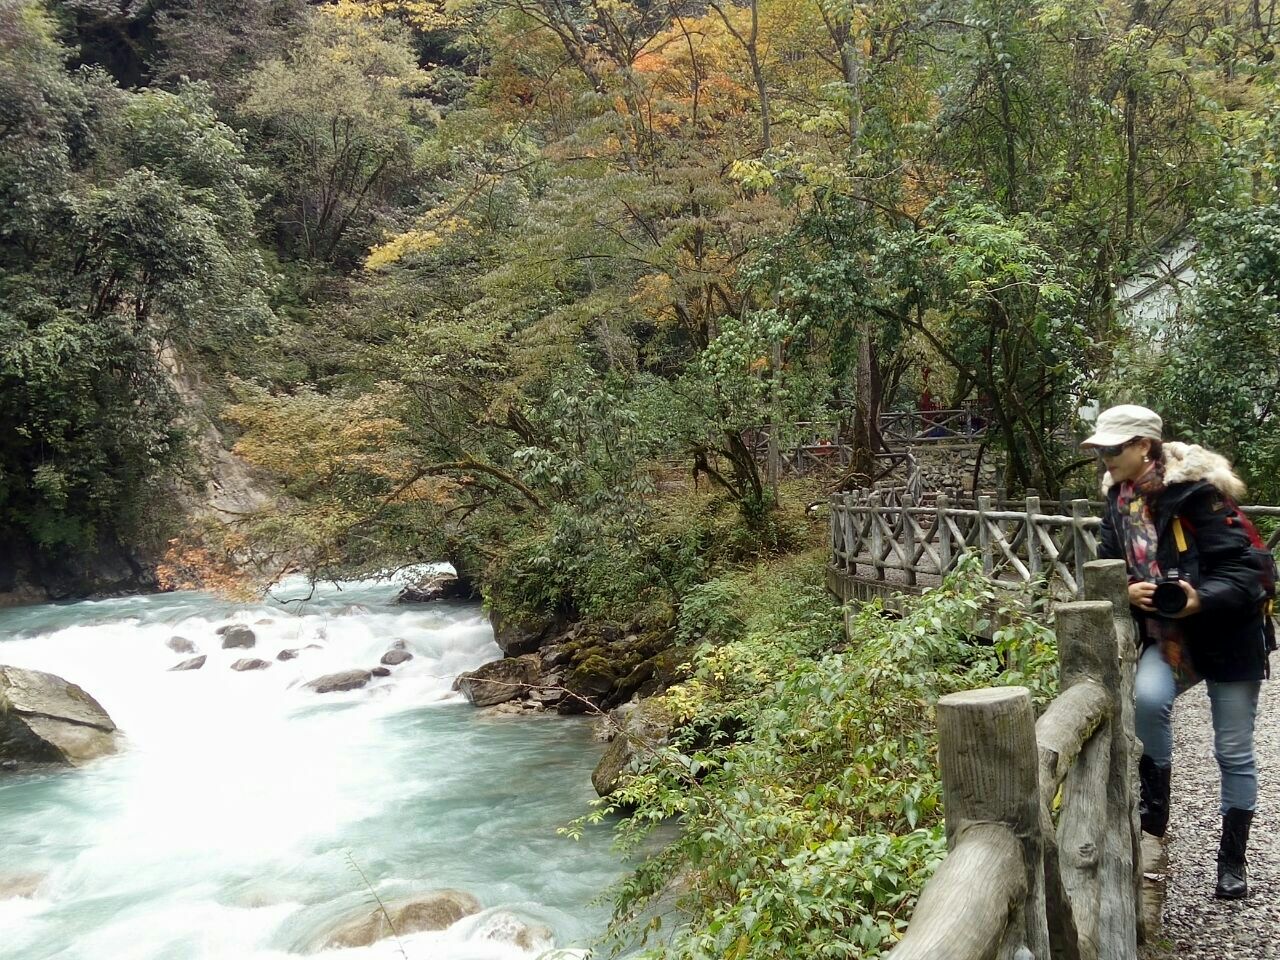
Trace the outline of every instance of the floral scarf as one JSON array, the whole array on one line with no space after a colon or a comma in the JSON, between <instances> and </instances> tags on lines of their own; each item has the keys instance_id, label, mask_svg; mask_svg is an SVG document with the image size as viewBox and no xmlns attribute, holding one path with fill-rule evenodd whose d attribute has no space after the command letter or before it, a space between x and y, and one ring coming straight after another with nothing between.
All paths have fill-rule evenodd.
<instances>
[{"instance_id":1,"label":"floral scarf","mask_svg":"<svg viewBox=\"0 0 1280 960\"><path fill-rule=\"evenodd\" d=\"M1136 481L1125 481L1120 484L1117 505L1120 521L1120 530L1131 582L1157 582L1162 574L1157 558L1158 534L1150 503L1165 489L1163 464L1156 462ZM1143 614L1141 618L1145 645L1158 644L1163 658L1170 666L1179 690L1192 686L1200 679L1191 663L1185 632L1180 621L1151 614Z\"/></svg>"}]
</instances>

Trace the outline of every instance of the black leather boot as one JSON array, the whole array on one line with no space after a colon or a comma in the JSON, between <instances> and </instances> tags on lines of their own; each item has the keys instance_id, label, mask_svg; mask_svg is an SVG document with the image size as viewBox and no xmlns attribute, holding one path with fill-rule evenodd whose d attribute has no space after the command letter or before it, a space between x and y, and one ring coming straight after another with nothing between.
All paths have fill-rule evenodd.
<instances>
[{"instance_id":1,"label":"black leather boot","mask_svg":"<svg viewBox=\"0 0 1280 960\"><path fill-rule=\"evenodd\" d=\"M1141 792L1139 811L1142 831L1159 838L1165 835L1169 817L1171 767L1157 767L1153 759L1144 754L1140 759L1139 769Z\"/></svg>"},{"instance_id":2,"label":"black leather boot","mask_svg":"<svg viewBox=\"0 0 1280 960\"><path fill-rule=\"evenodd\" d=\"M1246 866L1247 868L1246 852L1253 812L1231 808L1224 814L1220 846L1217 858L1218 878L1214 896L1223 899L1245 899L1248 894Z\"/></svg>"}]
</instances>

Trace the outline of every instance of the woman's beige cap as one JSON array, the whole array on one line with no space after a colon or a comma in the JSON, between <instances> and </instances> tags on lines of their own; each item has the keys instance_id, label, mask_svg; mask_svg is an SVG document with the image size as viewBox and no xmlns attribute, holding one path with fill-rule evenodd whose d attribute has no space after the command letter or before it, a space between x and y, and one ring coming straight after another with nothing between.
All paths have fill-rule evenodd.
<instances>
[{"instance_id":1,"label":"woman's beige cap","mask_svg":"<svg viewBox=\"0 0 1280 960\"><path fill-rule=\"evenodd\" d=\"M1112 407L1101 412L1097 418L1094 434L1080 444L1084 447L1116 446L1136 437L1158 440L1162 438L1162 418L1150 409L1138 405L1126 404Z\"/></svg>"}]
</instances>

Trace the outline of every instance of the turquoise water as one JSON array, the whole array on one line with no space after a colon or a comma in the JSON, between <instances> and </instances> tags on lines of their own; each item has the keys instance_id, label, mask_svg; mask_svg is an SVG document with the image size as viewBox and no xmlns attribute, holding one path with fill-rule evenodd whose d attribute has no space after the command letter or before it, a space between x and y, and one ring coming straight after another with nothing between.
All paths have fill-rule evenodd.
<instances>
[{"instance_id":1,"label":"turquoise water","mask_svg":"<svg viewBox=\"0 0 1280 960\"><path fill-rule=\"evenodd\" d=\"M505 717L478 712L449 689L456 674L501 655L476 605L392 606L395 584L364 583L323 590L305 604L239 606L198 594L177 594L0 611L0 663L44 670L78 683L98 699L128 737L120 755L58 774L0 777L0 889L7 875L39 877L35 895L0 899L0 960L275 960L300 955L359 960L408 956L409 960L513 960L578 955L603 928L608 910L596 898L622 871L603 829L576 842L557 836L556 828L584 812L593 794L588 777L601 751L585 721L554 717ZM373 899L356 867L384 901L444 887L468 891L486 908L445 931L413 935L354 950L316 951L326 929ZM318 696L301 685L325 673L372 665L399 638L416 657L363 690ZM213 630L229 622L249 624L259 639L253 651L221 649ZM183 656L164 646L176 634L193 641L209 661L197 672L168 672ZM245 655L272 661L268 670L238 674L228 666ZM301 649L296 660L275 662L278 649Z\"/></svg>"}]
</instances>

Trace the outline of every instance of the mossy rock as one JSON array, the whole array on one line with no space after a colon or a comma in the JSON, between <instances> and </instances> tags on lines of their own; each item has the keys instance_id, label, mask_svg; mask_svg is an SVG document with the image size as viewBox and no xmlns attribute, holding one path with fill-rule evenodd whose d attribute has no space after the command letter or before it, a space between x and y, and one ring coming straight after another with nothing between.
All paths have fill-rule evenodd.
<instances>
[{"instance_id":1,"label":"mossy rock","mask_svg":"<svg viewBox=\"0 0 1280 960\"><path fill-rule=\"evenodd\" d=\"M592 784L601 797L608 797L613 793L631 770L637 753L646 749L663 745L667 742L674 725L673 718L657 700L645 700L618 718L619 729L592 774Z\"/></svg>"}]
</instances>

